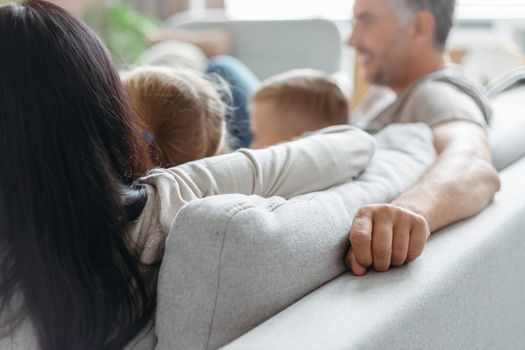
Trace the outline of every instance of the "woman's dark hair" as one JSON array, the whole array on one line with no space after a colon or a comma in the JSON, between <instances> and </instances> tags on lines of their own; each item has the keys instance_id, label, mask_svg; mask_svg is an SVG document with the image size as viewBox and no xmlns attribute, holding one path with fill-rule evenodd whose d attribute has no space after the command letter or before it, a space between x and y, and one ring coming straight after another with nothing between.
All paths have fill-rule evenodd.
<instances>
[{"instance_id":1,"label":"woman's dark hair","mask_svg":"<svg viewBox=\"0 0 525 350\"><path fill-rule=\"evenodd\" d=\"M142 171L140 137L132 124L131 109L119 80L117 71L102 44L89 28L62 9L43 1L29 1L0 7L0 294L0 314L10 314L8 323L12 329L28 316L34 326L41 349L120 349L148 324L155 306L153 294L139 273L138 260L129 253L127 235L131 221L129 207L142 211L146 191L129 186ZM22 299L21 307L13 309L20 295Z\"/></svg>"}]
</instances>

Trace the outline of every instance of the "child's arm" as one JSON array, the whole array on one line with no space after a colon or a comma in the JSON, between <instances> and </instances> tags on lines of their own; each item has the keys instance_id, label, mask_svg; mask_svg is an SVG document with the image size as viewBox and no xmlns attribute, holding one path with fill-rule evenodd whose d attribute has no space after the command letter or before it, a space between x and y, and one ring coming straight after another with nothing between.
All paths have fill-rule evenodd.
<instances>
[{"instance_id":1,"label":"child's arm","mask_svg":"<svg viewBox=\"0 0 525 350\"><path fill-rule=\"evenodd\" d=\"M184 164L167 170L174 176L182 180L196 197L203 197L211 195L231 193L254 194L266 197L275 195L287 198L300 194L324 189L350 180L361 172L368 164L374 152L375 143L372 137L359 129L348 126L340 131L314 135L305 138L259 150L243 149L233 153L221 156L208 158Z\"/></svg>"}]
</instances>

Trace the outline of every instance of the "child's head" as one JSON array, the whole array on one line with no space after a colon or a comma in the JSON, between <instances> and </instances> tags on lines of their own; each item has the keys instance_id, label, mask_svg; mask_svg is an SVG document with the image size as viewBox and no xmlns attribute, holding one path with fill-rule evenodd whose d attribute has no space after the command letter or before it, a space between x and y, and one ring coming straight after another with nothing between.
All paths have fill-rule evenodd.
<instances>
[{"instance_id":1,"label":"child's head","mask_svg":"<svg viewBox=\"0 0 525 350\"><path fill-rule=\"evenodd\" d=\"M251 98L250 107L252 130L254 138L251 148L259 148L295 138L306 132L314 131L327 126L347 123L349 107L347 98L338 85L329 75L319 71L304 69L300 70L294 70L277 75L266 80Z\"/></svg>"},{"instance_id":2,"label":"child's head","mask_svg":"<svg viewBox=\"0 0 525 350\"><path fill-rule=\"evenodd\" d=\"M212 84L199 72L183 68L153 67L140 67L126 74L123 78L123 84L129 95L133 105L144 129L144 135L151 144L152 156L157 165L165 167L175 166L190 161L214 155L222 145L224 134L224 106L217 91Z\"/></svg>"}]
</instances>

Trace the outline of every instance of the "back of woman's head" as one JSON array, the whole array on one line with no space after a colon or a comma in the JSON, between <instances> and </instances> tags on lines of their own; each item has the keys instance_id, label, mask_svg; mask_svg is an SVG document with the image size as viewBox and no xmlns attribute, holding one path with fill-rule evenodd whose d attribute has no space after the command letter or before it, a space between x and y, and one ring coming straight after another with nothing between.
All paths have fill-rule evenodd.
<instances>
[{"instance_id":1,"label":"back of woman's head","mask_svg":"<svg viewBox=\"0 0 525 350\"><path fill-rule=\"evenodd\" d=\"M97 37L82 23L63 10L49 3L35 0L0 7L0 167L0 287L2 320L9 310L8 326L13 327L26 316L30 317L42 349L98 349L122 347L147 321L151 307L136 261L128 252L125 237L129 219L122 193L142 170L138 160L141 147L138 134L131 122L130 111L114 65ZM22 296L23 305L13 311L11 307L18 296Z\"/></svg>"},{"instance_id":2,"label":"back of woman's head","mask_svg":"<svg viewBox=\"0 0 525 350\"><path fill-rule=\"evenodd\" d=\"M139 117L144 129L144 133L149 137L151 144L152 156L159 165L165 167L173 166L216 154L224 137L224 106L217 91L212 82L208 80L199 72L184 68L152 67L140 67L126 74L123 78L123 84L129 95L136 111L135 115Z\"/></svg>"}]
</instances>

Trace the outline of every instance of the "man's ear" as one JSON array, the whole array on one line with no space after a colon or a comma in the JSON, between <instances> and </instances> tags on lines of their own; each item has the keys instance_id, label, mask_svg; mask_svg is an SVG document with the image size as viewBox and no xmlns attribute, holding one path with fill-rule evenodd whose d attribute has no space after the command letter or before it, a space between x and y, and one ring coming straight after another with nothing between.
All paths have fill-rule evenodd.
<instances>
[{"instance_id":1,"label":"man's ear","mask_svg":"<svg viewBox=\"0 0 525 350\"><path fill-rule=\"evenodd\" d=\"M433 16L429 11L425 10L418 10L413 19L412 25L414 40L418 45L431 43L433 46L434 38L435 20Z\"/></svg>"}]
</instances>

